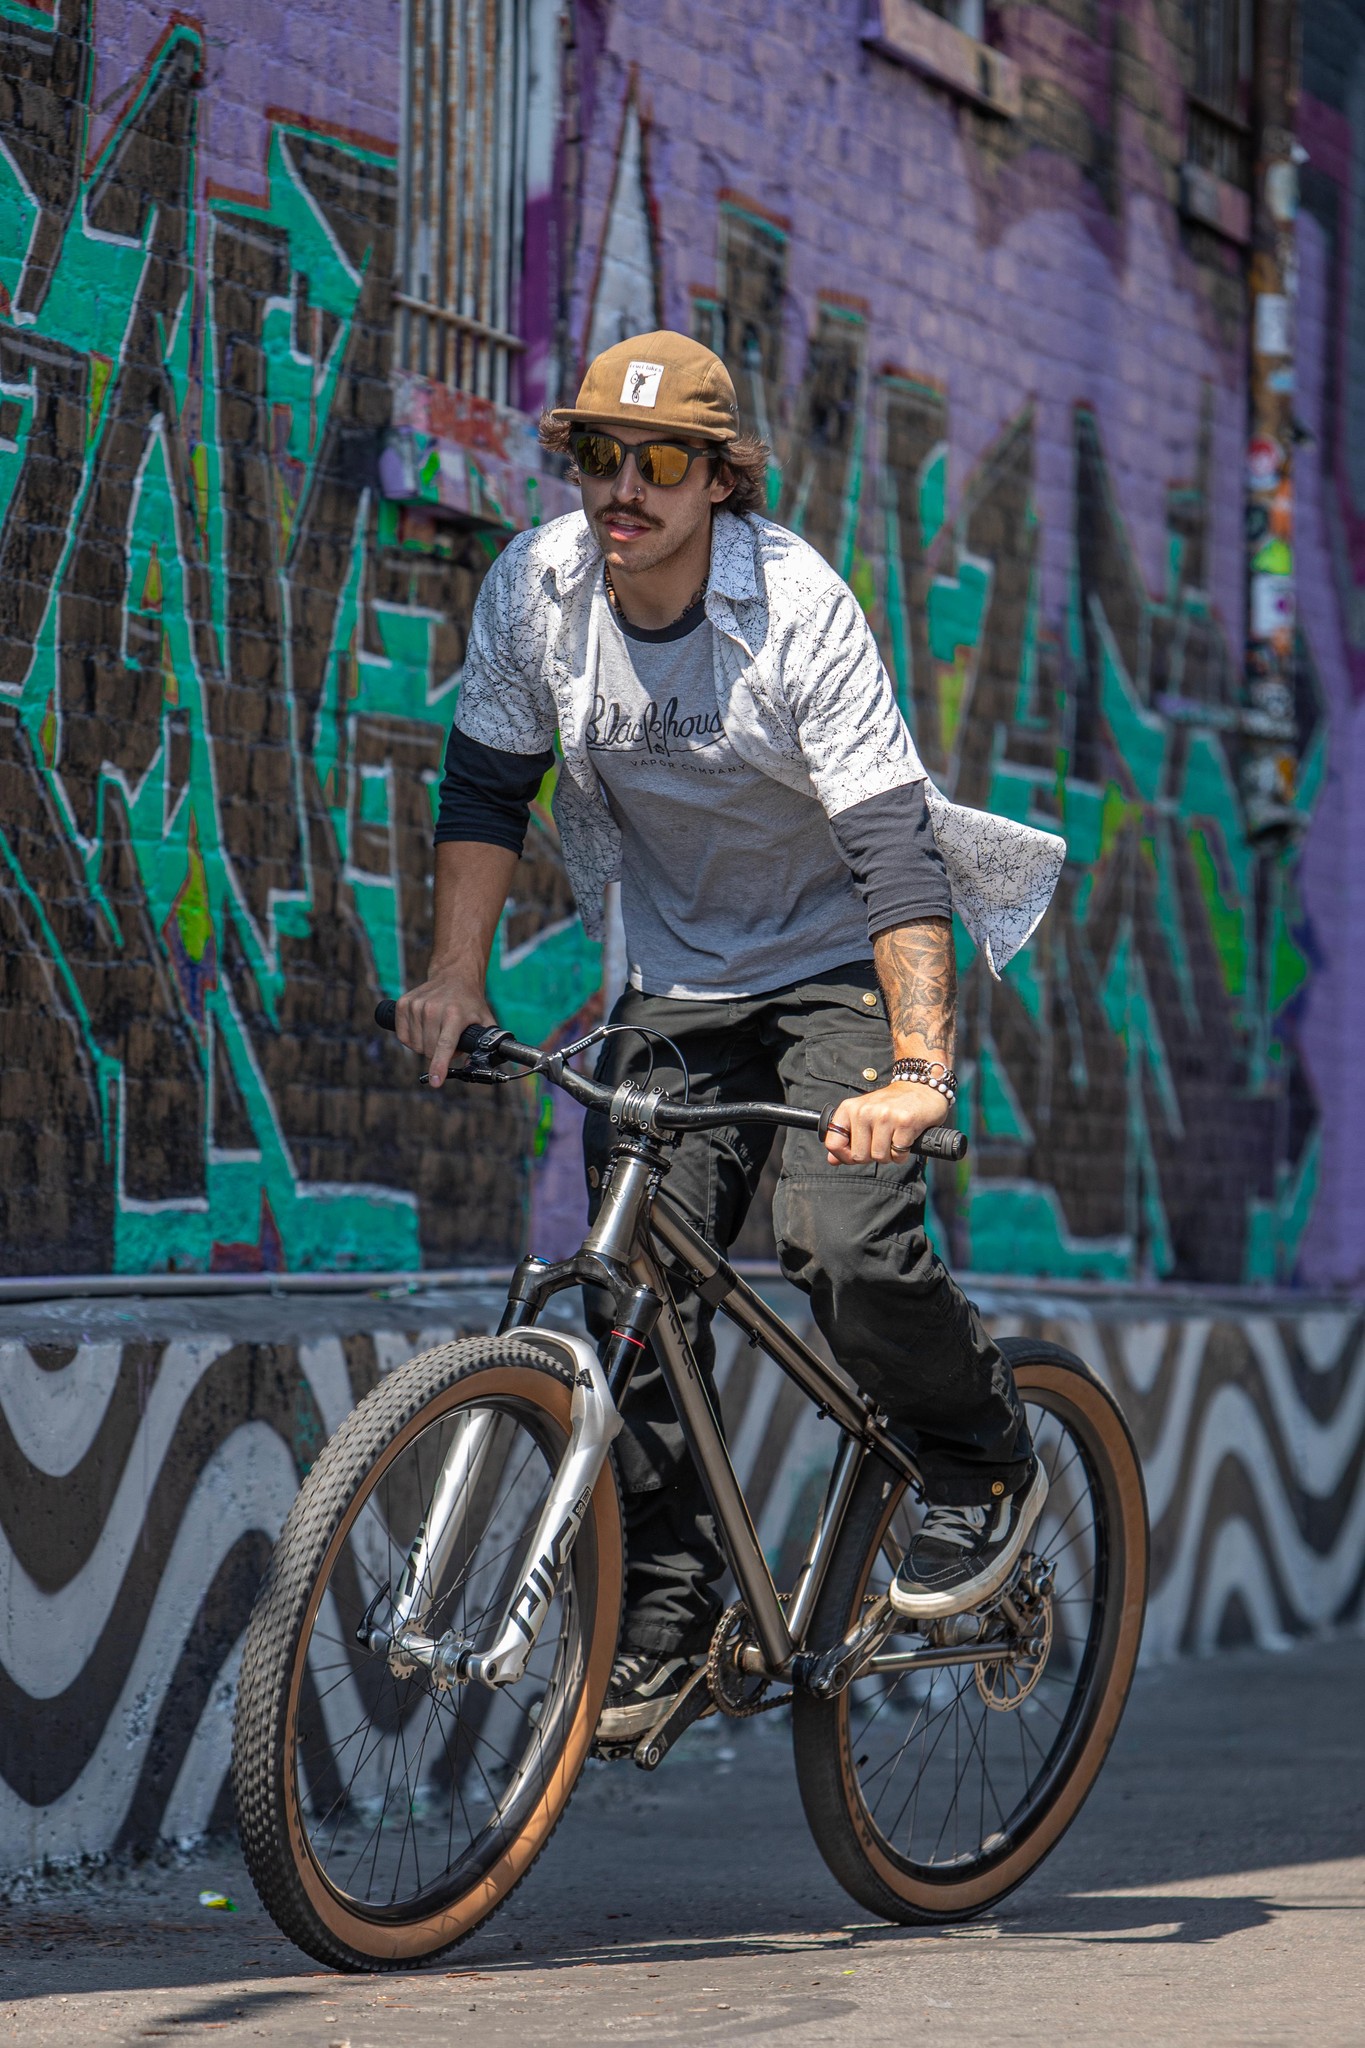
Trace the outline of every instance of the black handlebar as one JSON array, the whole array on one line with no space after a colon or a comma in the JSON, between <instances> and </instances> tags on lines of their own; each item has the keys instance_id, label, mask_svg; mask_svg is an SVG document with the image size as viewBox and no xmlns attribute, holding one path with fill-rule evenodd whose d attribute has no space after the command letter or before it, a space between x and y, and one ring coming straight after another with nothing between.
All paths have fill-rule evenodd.
<instances>
[{"instance_id":1,"label":"black handlebar","mask_svg":"<svg viewBox=\"0 0 1365 2048\"><path fill-rule=\"evenodd\" d=\"M561 1055L524 1045L496 1027L469 1025L460 1036L458 1051L477 1058L487 1067L504 1063L524 1066L543 1073L585 1107L610 1113L618 1093L566 1066ZM765 1123L785 1128L811 1130L824 1141L837 1106L832 1104L819 1112L768 1102L711 1104L676 1104L660 1097L649 1119L656 1130L705 1129L738 1122ZM954 1161L964 1158L969 1147L965 1132L940 1125L923 1132L908 1150L919 1155ZM375 1006L374 1020L382 1030L395 1030L396 1002L386 997Z\"/></svg>"}]
</instances>

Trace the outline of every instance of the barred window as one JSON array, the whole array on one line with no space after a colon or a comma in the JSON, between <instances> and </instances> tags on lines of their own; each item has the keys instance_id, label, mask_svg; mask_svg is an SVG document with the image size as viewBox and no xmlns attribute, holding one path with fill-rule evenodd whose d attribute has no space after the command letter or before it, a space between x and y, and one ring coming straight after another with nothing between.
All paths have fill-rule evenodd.
<instances>
[{"instance_id":1,"label":"barred window","mask_svg":"<svg viewBox=\"0 0 1365 2048\"><path fill-rule=\"evenodd\" d=\"M1250 181L1247 119L1251 45L1251 0L1191 0L1190 13L1194 39L1194 88L1189 100L1188 161L1234 185L1247 186Z\"/></svg>"},{"instance_id":2,"label":"barred window","mask_svg":"<svg viewBox=\"0 0 1365 2048\"><path fill-rule=\"evenodd\" d=\"M506 405L513 402L515 360L525 345L516 333L525 207L533 0L407 0L405 11L404 98L395 343L398 366Z\"/></svg>"},{"instance_id":3,"label":"barred window","mask_svg":"<svg viewBox=\"0 0 1365 2048\"><path fill-rule=\"evenodd\" d=\"M921 0L923 4L933 13L947 20L963 32L978 40L985 40L984 0Z\"/></svg>"}]
</instances>

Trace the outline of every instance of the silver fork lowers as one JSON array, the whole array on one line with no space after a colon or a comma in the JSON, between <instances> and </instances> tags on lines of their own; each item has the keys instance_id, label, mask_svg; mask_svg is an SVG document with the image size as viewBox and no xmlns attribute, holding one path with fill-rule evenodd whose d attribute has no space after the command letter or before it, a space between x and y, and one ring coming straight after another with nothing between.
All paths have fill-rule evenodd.
<instances>
[{"instance_id":1,"label":"silver fork lowers","mask_svg":"<svg viewBox=\"0 0 1365 2048\"><path fill-rule=\"evenodd\" d=\"M389 1628L370 1630L369 1647L388 1655L398 1669L427 1665L437 1685L476 1682L494 1689L520 1680L559 1587L563 1571L621 1419L593 1347L584 1337L535 1329L536 1342L565 1352L573 1372L569 1443L553 1477L542 1511L523 1555L513 1595L499 1621L491 1647L482 1653L452 1629L434 1640L424 1629L436 1587L454 1552L463 1524L462 1512L479 1482L496 1418L475 1412L457 1433L443 1461L427 1515L410 1551Z\"/></svg>"},{"instance_id":2,"label":"silver fork lowers","mask_svg":"<svg viewBox=\"0 0 1365 2048\"><path fill-rule=\"evenodd\" d=\"M431 1603L458 1541L461 1523L457 1510L465 1497L473 1497L483 1473L496 1419L492 1412L475 1410L460 1417L440 1471L428 1512L409 1552L399 1593L392 1606L391 1633L397 1642L409 1631L418 1634L426 1628Z\"/></svg>"}]
</instances>

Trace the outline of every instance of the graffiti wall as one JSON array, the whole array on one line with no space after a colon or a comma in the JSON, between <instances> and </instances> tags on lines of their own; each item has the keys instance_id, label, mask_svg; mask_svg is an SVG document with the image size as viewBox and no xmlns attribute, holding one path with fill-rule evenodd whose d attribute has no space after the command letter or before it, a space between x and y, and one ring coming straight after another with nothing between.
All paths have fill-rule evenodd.
<instances>
[{"instance_id":1,"label":"graffiti wall","mask_svg":"<svg viewBox=\"0 0 1365 2048\"><path fill-rule=\"evenodd\" d=\"M652 296L728 358L749 421L774 444L769 506L831 558L866 605L930 772L955 796L1064 833L1069 859L1055 906L1035 941L996 985L958 935L970 1164L933 1189L940 1236L975 1271L1277 1282L1302 1269L1320 1198L1323 1136L1317 1067L1304 1056L1304 1024L1322 944L1303 897L1300 834L1311 833L1328 766L1331 720L1320 669L1336 652L1307 618L1296 649L1296 832L1286 845L1254 846L1243 805L1241 465L1245 345L1236 248L1157 200L1181 159L1181 44L1152 18L1097 41L1088 70L1012 124L981 116L900 64L867 59L845 19L781 8L769 31L743 34L750 60L718 87L679 17L647 45L641 11L617 7L597 91L611 75L625 111L617 159L596 169L603 249L641 249L657 215L657 277L605 263L582 281L581 330L587 337L649 325ZM815 67L828 92L784 99L784 152L769 147L775 81Z\"/></svg>"},{"instance_id":2,"label":"graffiti wall","mask_svg":"<svg viewBox=\"0 0 1365 2048\"><path fill-rule=\"evenodd\" d=\"M407 1056L372 1028L373 1002L417 980L425 963L432 804L471 602L496 545L466 528L423 555L389 543L377 463L392 404L387 376L396 178L391 151L280 116L262 128L263 161L239 167L258 197L206 184L197 159L204 36L182 21L167 28L104 143L83 158L93 15L68 3L53 17L16 5L0 20L0 204L4 211L0 343L0 907L7 988L0 1023L5 1105L0 1205L11 1272L439 1265L506 1253L522 1235L533 1110L429 1103L416 1092ZM528 903L554 894L557 864L543 831L526 870ZM539 1037L558 1024L557 995L529 1016Z\"/></svg>"},{"instance_id":3,"label":"graffiti wall","mask_svg":"<svg viewBox=\"0 0 1365 2048\"><path fill-rule=\"evenodd\" d=\"M1179 10L1127 10L1055 45L1005 9L984 85L933 75L874 9L706 8L579 0L540 57L556 79L552 187L529 194L522 414L393 371L391 294L402 199L397 15L345 36L303 1L281 23L136 19L104 0L2 1L0 12L0 872L5 1267L18 1273L440 1266L512 1256L537 1230L562 1235L579 1201L572 1126L530 1096L429 1102L371 1009L421 975L429 925L430 824L473 596L506 533L564 509L568 487L536 461L531 413L602 342L666 319L727 355L749 419L771 439L770 509L830 556L866 606L927 762L947 790L1065 833L1070 857L1054 912L999 985L960 943L969 1164L932 1191L941 1240L976 1271L1235 1283L1360 1278L1365 1179L1326 1103L1364 1106L1344 1024L1360 973L1359 662L1355 404L1359 6L1325 9L1306 52L1300 509L1294 837L1254 845L1242 807L1244 251L1178 203L1190 54ZM547 810L538 805L490 989L509 1026L543 1040L601 1004L602 960L573 915Z\"/></svg>"},{"instance_id":4,"label":"graffiti wall","mask_svg":"<svg viewBox=\"0 0 1365 2048\"><path fill-rule=\"evenodd\" d=\"M48 1859L132 1849L231 1823L226 1780L235 1678L250 1602L302 1471L357 1398L412 1351L488 1319L488 1298L432 1330L374 1329L248 1342L204 1318L196 1334L88 1344L0 1344L0 1570L11 1643L0 1675L0 1877ZM1059 1301L1042 1317L997 1302L993 1328L1043 1333L1084 1351L1120 1395L1143 1455L1153 1527L1153 1592L1143 1653L1152 1661L1249 1641L1281 1646L1306 1631L1361 1625L1365 1580L1365 1342L1359 1315L1343 1309L1285 1318L1230 1309L1129 1322ZM722 1398L734 1455L766 1552L782 1584L796 1571L831 1457L830 1431L795 1390L730 1331L720 1333ZM802 1326L803 1304L788 1293L779 1304Z\"/></svg>"},{"instance_id":5,"label":"graffiti wall","mask_svg":"<svg viewBox=\"0 0 1365 2048\"><path fill-rule=\"evenodd\" d=\"M1297 223L1300 270L1295 406L1303 436L1297 448L1300 610L1317 659L1330 725L1332 762L1301 868L1303 897L1313 928L1316 973L1303 1021L1303 1047L1332 1110L1323 1126L1321 1194L1303 1254L1306 1277L1358 1285L1365 1274L1365 1161L1352 1137L1365 1118L1365 1080L1352 1049L1365 1003L1365 963L1358 940L1365 896L1365 819L1355 798L1365 771L1365 375L1365 0L1329 0L1304 12L1304 81L1298 131L1308 159L1300 168L1302 202Z\"/></svg>"},{"instance_id":6,"label":"graffiti wall","mask_svg":"<svg viewBox=\"0 0 1365 2048\"><path fill-rule=\"evenodd\" d=\"M1361 1622L1365 1366L1359 1313L1338 1294L1311 1311L1184 1287L1365 1281L1365 1076L1353 1028L1365 1002L1365 437L1365 0L1305 9L1294 389L1294 832L1258 843L1243 811L1247 193L1184 164L1193 55L1185 8L998 7L981 50L911 0L816 8L797 1L572 0L537 52L535 177L526 174L518 411L395 368L392 290L404 205L402 52L434 10L210 0L196 17L115 0L0 0L0 1271L12 1275L446 1268L565 1248L583 1193L571 1112L515 1089L433 1102L371 1011L422 973L430 923L430 826L475 593L506 535L573 502L535 450L534 417L599 345L665 320L720 349L772 454L768 508L826 552L863 603L932 773L955 797L1062 831L1069 855L1054 911L999 984L960 940L966 1165L931 1187L939 1239L977 1275L1056 1276L1056 1299L982 1283L998 1328L1046 1328L1106 1372L1135 1424L1154 1513L1153 1656ZM222 1787L236 1658L254 1586L300 1475L355 1399L422 1341L390 1308L297 1315L269 1299L248 1317L99 1310L0 1342L0 1831L4 1866L193 1832L225 1816ZM548 808L539 801L489 977L494 1006L517 1035L543 1042L598 1013L610 971L573 912ZM722 1358L734 1454L779 1571L827 1455L821 1430L753 1359ZM496 1320L492 1299L459 1297L432 1335ZM1153 1281L1140 1312L1102 1289ZM765 1253L761 1212L740 1248Z\"/></svg>"}]
</instances>

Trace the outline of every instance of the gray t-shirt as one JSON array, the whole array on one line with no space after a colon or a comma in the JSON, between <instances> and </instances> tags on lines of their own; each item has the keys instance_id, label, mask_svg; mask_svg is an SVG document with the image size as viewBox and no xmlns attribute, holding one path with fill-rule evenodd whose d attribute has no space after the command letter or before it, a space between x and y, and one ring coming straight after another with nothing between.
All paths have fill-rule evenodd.
<instances>
[{"instance_id":1,"label":"gray t-shirt","mask_svg":"<svg viewBox=\"0 0 1365 2048\"><path fill-rule=\"evenodd\" d=\"M759 994L872 955L866 914L849 868L836 849L821 803L751 768L730 746L718 706L714 678L714 630L699 607L686 632L671 636L626 634L604 594L599 594L598 673L588 747L623 838L622 907L631 986L652 994L701 999Z\"/></svg>"}]
</instances>

